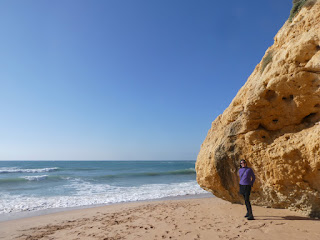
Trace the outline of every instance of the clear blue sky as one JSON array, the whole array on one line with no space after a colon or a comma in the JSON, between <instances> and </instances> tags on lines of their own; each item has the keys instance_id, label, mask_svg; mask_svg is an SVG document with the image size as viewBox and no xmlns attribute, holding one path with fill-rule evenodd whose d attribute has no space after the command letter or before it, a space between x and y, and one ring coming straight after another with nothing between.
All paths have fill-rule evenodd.
<instances>
[{"instance_id":1,"label":"clear blue sky","mask_svg":"<svg viewBox=\"0 0 320 240\"><path fill-rule=\"evenodd\" d=\"M63 0L53 1L45 0L15 1L0 1L0 117L0 160L195 160L212 122L230 103L269 47L273 44L273 37L288 18L292 4L291 0L246 1L180 0Z\"/></svg>"}]
</instances>

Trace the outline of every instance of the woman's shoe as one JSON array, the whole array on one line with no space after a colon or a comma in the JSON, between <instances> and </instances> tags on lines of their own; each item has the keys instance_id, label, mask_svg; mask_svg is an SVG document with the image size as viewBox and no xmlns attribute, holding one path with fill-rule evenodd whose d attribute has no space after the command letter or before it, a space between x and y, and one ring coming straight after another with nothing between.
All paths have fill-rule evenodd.
<instances>
[{"instance_id":1,"label":"woman's shoe","mask_svg":"<svg viewBox=\"0 0 320 240\"><path fill-rule=\"evenodd\" d=\"M244 217L246 218L249 217L249 216L248 212Z\"/></svg>"},{"instance_id":2,"label":"woman's shoe","mask_svg":"<svg viewBox=\"0 0 320 240\"><path fill-rule=\"evenodd\" d=\"M253 216L254 215L251 215L247 217L247 220L255 220Z\"/></svg>"}]
</instances>

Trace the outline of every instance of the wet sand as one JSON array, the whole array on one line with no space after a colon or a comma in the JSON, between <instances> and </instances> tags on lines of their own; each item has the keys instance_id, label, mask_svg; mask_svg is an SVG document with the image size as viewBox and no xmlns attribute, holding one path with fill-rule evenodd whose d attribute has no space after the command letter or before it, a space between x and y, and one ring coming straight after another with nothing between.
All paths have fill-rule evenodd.
<instances>
[{"instance_id":1,"label":"wet sand","mask_svg":"<svg viewBox=\"0 0 320 240\"><path fill-rule=\"evenodd\" d=\"M33 217L3 222L0 223L0 239L47 239L76 239L80 240L89 239L109 240L122 239L144 239L148 240L155 239L209 239L267 239L297 240L306 239L320 239L320 221L308 218L296 212L282 209L273 209L253 206L254 213L256 220L250 221L245 218L245 205L233 204L211 196L211 198L172 200L118 204L100 207L68 211Z\"/></svg>"}]
</instances>

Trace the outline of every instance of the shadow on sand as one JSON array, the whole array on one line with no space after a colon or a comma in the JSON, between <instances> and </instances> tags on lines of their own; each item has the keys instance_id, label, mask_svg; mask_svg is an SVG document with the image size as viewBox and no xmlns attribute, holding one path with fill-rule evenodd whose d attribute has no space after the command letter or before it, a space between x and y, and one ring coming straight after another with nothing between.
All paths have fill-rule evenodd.
<instances>
[{"instance_id":1,"label":"shadow on sand","mask_svg":"<svg viewBox=\"0 0 320 240\"><path fill-rule=\"evenodd\" d=\"M255 216L255 219L258 220L300 220L298 221L303 220L316 221L320 221L320 219L311 218L307 217L293 216Z\"/></svg>"}]
</instances>

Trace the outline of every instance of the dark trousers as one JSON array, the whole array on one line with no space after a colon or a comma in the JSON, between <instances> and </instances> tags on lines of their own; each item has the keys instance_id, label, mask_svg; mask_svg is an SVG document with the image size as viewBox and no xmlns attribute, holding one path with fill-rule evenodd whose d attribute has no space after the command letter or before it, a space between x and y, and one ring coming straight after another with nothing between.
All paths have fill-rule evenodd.
<instances>
[{"instance_id":1,"label":"dark trousers","mask_svg":"<svg viewBox=\"0 0 320 240\"><path fill-rule=\"evenodd\" d=\"M252 215L252 209L251 204L249 199L251 191L251 185L240 185L240 192L244 198L245 202L245 203L247 210L248 215Z\"/></svg>"}]
</instances>

